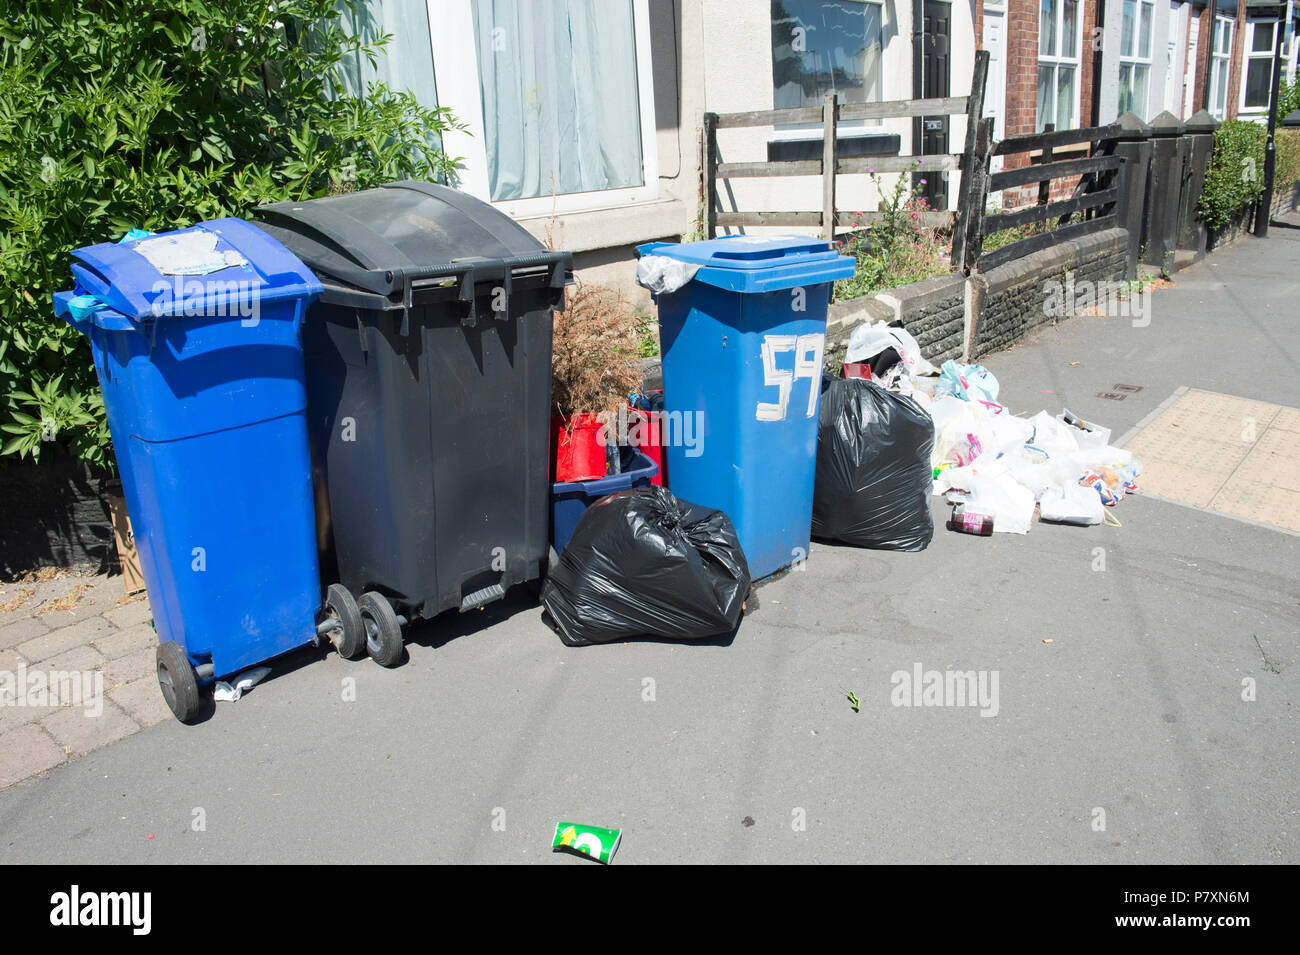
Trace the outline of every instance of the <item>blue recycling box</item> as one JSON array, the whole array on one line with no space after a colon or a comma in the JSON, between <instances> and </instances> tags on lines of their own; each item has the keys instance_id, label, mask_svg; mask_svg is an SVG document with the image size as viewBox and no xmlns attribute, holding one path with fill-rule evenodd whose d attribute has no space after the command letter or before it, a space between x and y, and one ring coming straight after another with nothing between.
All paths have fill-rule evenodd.
<instances>
[{"instance_id":1,"label":"blue recycling box","mask_svg":"<svg viewBox=\"0 0 1300 955\"><path fill-rule=\"evenodd\" d=\"M179 644L203 684L314 641L321 600L300 329L307 306L322 290L315 276L286 248L256 227L238 219L220 219L156 236L90 246L73 252L74 291L55 293L54 311L89 338L159 642Z\"/></svg>"},{"instance_id":2,"label":"blue recycling box","mask_svg":"<svg viewBox=\"0 0 1300 955\"><path fill-rule=\"evenodd\" d=\"M690 281L676 291L657 293L664 385L667 467L674 495L694 503L723 510L735 525L754 579L767 577L806 557L809 548L818 418L827 312L834 281L853 275L855 260L837 254L826 240L786 236L734 236L687 244L650 243L637 248L640 255L666 256L699 267ZM697 415L696 432L703 439L694 447L677 439L684 415Z\"/></svg>"}]
</instances>

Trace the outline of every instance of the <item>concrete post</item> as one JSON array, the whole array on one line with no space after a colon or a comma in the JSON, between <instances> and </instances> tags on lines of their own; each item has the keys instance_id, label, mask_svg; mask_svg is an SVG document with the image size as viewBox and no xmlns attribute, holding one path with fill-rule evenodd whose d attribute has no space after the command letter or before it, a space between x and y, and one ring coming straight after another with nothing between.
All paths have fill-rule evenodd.
<instances>
[{"instance_id":1,"label":"concrete post","mask_svg":"<svg viewBox=\"0 0 1300 955\"><path fill-rule=\"evenodd\" d=\"M1185 122L1183 135L1186 169L1180 202L1177 241L1177 249L1191 251L1193 260L1203 257L1207 250L1207 229L1197 210L1214 144L1214 133L1220 124L1203 108Z\"/></svg>"},{"instance_id":2,"label":"concrete post","mask_svg":"<svg viewBox=\"0 0 1300 955\"><path fill-rule=\"evenodd\" d=\"M1128 230L1128 248L1125 276L1128 280L1136 279L1140 252L1143 245L1147 186L1152 150L1149 127L1132 112L1126 112L1116 120L1123 130L1113 152L1125 160L1121 180L1124 189L1120 198L1121 224Z\"/></svg>"},{"instance_id":3,"label":"concrete post","mask_svg":"<svg viewBox=\"0 0 1300 955\"><path fill-rule=\"evenodd\" d=\"M1150 122L1152 151L1147 201L1147 224L1142 263L1172 272L1177 242L1184 159L1183 126L1177 118L1165 110Z\"/></svg>"}]
</instances>

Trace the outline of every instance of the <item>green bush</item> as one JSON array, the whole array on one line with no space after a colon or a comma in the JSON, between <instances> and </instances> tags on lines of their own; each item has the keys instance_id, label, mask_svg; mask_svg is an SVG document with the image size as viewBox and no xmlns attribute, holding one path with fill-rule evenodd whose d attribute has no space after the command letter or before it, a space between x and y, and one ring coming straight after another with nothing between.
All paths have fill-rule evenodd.
<instances>
[{"instance_id":1,"label":"green bush","mask_svg":"<svg viewBox=\"0 0 1300 955\"><path fill-rule=\"evenodd\" d=\"M1300 82L1293 84L1289 83L1283 75L1279 80L1277 121L1279 125L1286 115L1300 107Z\"/></svg>"},{"instance_id":2,"label":"green bush","mask_svg":"<svg viewBox=\"0 0 1300 955\"><path fill-rule=\"evenodd\" d=\"M1300 179L1300 131L1277 129L1275 133L1275 191L1288 189Z\"/></svg>"},{"instance_id":3,"label":"green bush","mask_svg":"<svg viewBox=\"0 0 1300 955\"><path fill-rule=\"evenodd\" d=\"M0 22L0 384L0 426L7 435L0 455L37 457L56 442L91 464L112 466L99 392L86 342L52 315L51 293L71 286L68 254L76 247L120 238L132 226L159 232L222 216L244 216L260 202L308 198L368 187L403 177L445 178L456 162L441 152L439 134L458 125L445 110L423 109L411 95L374 84L360 98L345 95L341 69L361 55L374 61L376 48L344 33L337 0L93 0L43 0L39 3L5 3Z\"/></svg>"},{"instance_id":4,"label":"green bush","mask_svg":"<svg viewBox=\"0 0 1300 955\"><path fill-rule=\"evenodd\" d=\"M940 230L922 224L922 216L931 210L908 174L900 175L893 186L887 190L874 170L870 170L870 176L879 196L878 211L866 229L860 228L863 213L858 213L852 234L841 240L842 252L856 258L855 276L835 283L834 300L841 301L873 294L950 272L950 246Z\"/></svg>"},{"instance_id":5,"label":"green bush","mask_svg":"<svg viewBox=\"0 0 1300 955\"><path fill-rule=\"evenodd\" d=\"M1223 122L1214 134L1214 145L1198 207L1201 217L1211 229L1219 229L1226 225L1238 211L1250 207L1261 195L1263 190L1264 162L1266 131L1263 126L1247 120L1228 120Z\"/></svg>"}]
</instances>

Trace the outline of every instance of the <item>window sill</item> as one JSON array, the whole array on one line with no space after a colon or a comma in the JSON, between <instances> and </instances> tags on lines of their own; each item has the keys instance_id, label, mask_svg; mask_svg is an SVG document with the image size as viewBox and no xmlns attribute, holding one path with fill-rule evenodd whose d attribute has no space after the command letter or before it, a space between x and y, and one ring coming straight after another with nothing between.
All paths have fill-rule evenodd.
<instances>
[{"instance_id":1,"label":"window sill","mask_svg":"<svg viewBox=\"0 0 1300 955\"><path fill-rule=\"evenodd\" d=\"M557 247L574 253L630 245L687 233L691 230L690 209L682 200L661 198L573 212L557 213L554 217L553 239ZM547 228L552 220L551 214L517 217L516 221L534 236L545 241Z\"/></svg>"}]
</instances>

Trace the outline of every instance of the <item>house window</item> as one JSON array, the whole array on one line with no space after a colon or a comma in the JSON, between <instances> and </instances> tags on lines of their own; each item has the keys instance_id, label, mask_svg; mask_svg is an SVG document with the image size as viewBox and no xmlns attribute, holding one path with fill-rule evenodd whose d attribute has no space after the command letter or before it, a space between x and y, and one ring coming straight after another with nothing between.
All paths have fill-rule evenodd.
<instances>
[{"instance_id":1,"label":"house window","mask_svg":"<svg viewBox=\"0 0 1300 955\"><path fill-rule=\"evenodd\" d=\"M1267 111L1271 94L1272 75L1276 21L1255 20L1247 22L1245 42L1243 50L1244 61L1243 65L1240 110L1245 111Z\"/></svg>"},{"instance_id":2,"label":"house window","mask_svg":"<svg viewBox=\"0 0 1300 955\"><path fill-rule=\"evenodd\" d=\"M872 0L771 0L771 30L773 61L774 109L821 105L826 94L836 93L841 103L877 102L882 100L883 5Z\"/></svg>"},{"instance_id":3,"label":"house window","mask_svg":"<svg viewBox=\"0 0 1300 955\"><path fill-rule=\"evenodd\" d=\"M518 217L570 212L656 198L658 178L647 0L549 0L543 4L522 0L429 0L434 62L440 102L469 127L465 133L448 133L444 138L448 154L462 156L460 187Z\"/></svg>"},{"instance_id":4,"label":"house window","mask_svg":"<svg viewBox=\"0 0 1300 955\"><path fill-rule=\"evenodd\" d=\"M1215 16L1214 42L1211 53L1211 78L1209 104L1211 113L1217 120L1225 119L1234 25L1234 18L1223 16Z\"/></svg>"},{"instance_id":5,"label":"house window","mask_svg":"<svg viewBox=\"0 0 1300 955\"><path fill-rule=\"evenodd\" d=\"M1131 111L1143 120L1147 119L1149 80L1152 60L1154 8L1153 0L1123 0L1121 16L1121 35L1118 112L1122 113Z\"/></svg>"},{"instance_id":6,"label":"house window","mask_svg":"<svg viewBox=\"0 0 1300 955\"><path fill-rule=\"evenodd\" d=\"M1080 51L1082 26L1078 0L1039 0L1040 6L1036 123L1036 130L1042 132L1049 123L1059 130L1076 128L1078 124Z\"/></svg>"}]
</instances>

